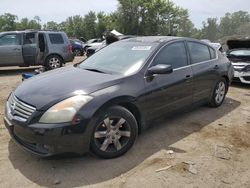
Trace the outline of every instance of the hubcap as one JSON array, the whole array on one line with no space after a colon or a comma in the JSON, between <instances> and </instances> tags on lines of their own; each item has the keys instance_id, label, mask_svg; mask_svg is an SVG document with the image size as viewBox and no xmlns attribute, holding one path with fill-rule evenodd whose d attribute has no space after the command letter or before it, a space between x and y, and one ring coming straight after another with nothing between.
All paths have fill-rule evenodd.
<instances>
[{"instance_id":1,"label":"hubcap","mask_svg":"<svg viewBox=\"0 0 250 188\"><path fill-rule=\"evenodd\" d=\"M94 137L96 145L98 146L100 150L108 152L115 152L121 150L128 142L130 138L131 130L130 132L130 127L126 121L125 119L118 117L120 118L114 117L115 118L107 117L108 118L104 119L102 123L97 126L95 132Z\"/></svg>"},{"instance_id":2,"label":"hubcap","mask_svg":"<svg viewBox=\"0 0 250 188\"><path fill-rule=\"evenodd\" d=\"M60 60L58 58L54 57L49 60L49 64L52 69L59 68L60 66Z\"/></svg>"},{"instance_id":3,"label":"hubcap","mask_svg":"<svg viewBox=\"0 0 250 188\"><path fill-rule=\"evenodd\" d=\"M225 95L226 89L225 83L222 81L218 83L217 87L215 93L216 91L215 99L217 104L221 103L223 100Z\"/></svg>"}]
</instances>

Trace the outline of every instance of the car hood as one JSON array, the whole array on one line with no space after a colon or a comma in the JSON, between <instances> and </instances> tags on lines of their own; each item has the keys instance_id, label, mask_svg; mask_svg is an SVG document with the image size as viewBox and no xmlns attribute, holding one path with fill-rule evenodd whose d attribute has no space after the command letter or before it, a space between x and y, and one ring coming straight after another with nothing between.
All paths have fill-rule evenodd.
<instances>
[{"instance_id":1,"label":"car hood","mask_svg":"<svg viewBox=\"0 0 250 188\"><path fill-rule=\"evenodd\" d=\"M116 84L120 82L122 75L116 75L106 74L95 72L89 71L73 66L62 68L37 75L23 82L14 92L17 98L18 98L24 102L34 106L39 110L44 110L44 108L47 108L47 105L58 102L77 93L89 94L93 92Z\"/></svg>"},{"instance_id":2,"label":"car hood","mask_svg":"<svg viewBox=\"0 0 250 188\"><path fill-rule=\"evenodd\" d=\"M227 40L227 42L228 50L239 49L245 48L246 49L250 49L250 40L248 39L230 39L232 40Z\"/></svg>"}]
</instances>

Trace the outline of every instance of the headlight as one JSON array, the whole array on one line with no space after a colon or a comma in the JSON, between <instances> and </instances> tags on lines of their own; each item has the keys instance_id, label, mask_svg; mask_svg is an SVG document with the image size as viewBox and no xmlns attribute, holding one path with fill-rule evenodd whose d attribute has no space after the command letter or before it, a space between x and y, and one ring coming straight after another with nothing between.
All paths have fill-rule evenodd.
<instances>
[{"instance_id":1,"label":"headlight","mask_svg":"<svg viewBox=\"0 0 250 188\"><path fill-rule=\"evenodd\" d=\"M83 95L76 95L78 96L71 97L60 102L56 104L46 111L40 119L39 122L42 123L63 123L72 121L72 120L81 107L83 106L91 100L92 98L91 96Z\"/></svg>"}]
</instances>

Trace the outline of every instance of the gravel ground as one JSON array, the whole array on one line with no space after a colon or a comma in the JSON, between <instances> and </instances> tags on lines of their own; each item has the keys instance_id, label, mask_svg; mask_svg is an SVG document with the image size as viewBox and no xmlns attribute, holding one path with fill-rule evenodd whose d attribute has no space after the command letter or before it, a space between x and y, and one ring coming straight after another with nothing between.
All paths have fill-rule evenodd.
<instances>
[{"instance_id":1,"label":"gravel ground","mask_svg":"<svg viewBox=\"0 0 250 188\"><path fill-rule=\"evenodd\" d=\"M11 140L3 123L3 117L5 101L8 95L17 85L21 83L21 73L34 70L25 68L0 68L0 136L1 140L0 145L0 187L68 187L134 187L210 187L250 187L250 162L249 158L250 154L250 86L238 84L233 84L230 88L226 99L224 103L220 108L214 109L204 106L193 109L188 112L182 113L167 119L163 119L156 122L154 127L140 135L135 145L128 153L121 157L116 159L108 160L99 159L87 154L83 156L65 157L46 159L42 159L34 156L24 151ZM82 58L75 58L78 61Z\"/></svg>"}]
</instances>

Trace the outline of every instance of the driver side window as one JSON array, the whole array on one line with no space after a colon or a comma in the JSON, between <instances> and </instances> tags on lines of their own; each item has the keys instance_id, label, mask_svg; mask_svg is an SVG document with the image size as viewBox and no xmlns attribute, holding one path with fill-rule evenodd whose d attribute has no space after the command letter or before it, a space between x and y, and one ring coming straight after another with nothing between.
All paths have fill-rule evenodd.
<instances>
[{"instance_id":1,"label":"driver side window","mask_svg":"<svg viewBox=\"0 0 250 188\"><path fill-rule=\"evenodd\" d=\"M171 65L173 69L179 68L185 66L187 66L187 55L185 46L184 42L176 42L174 43L173 43L164 47L157 55L154 61L155 63L155 65L160 64L164 64Z\"/></svg>"}]
</instances>

